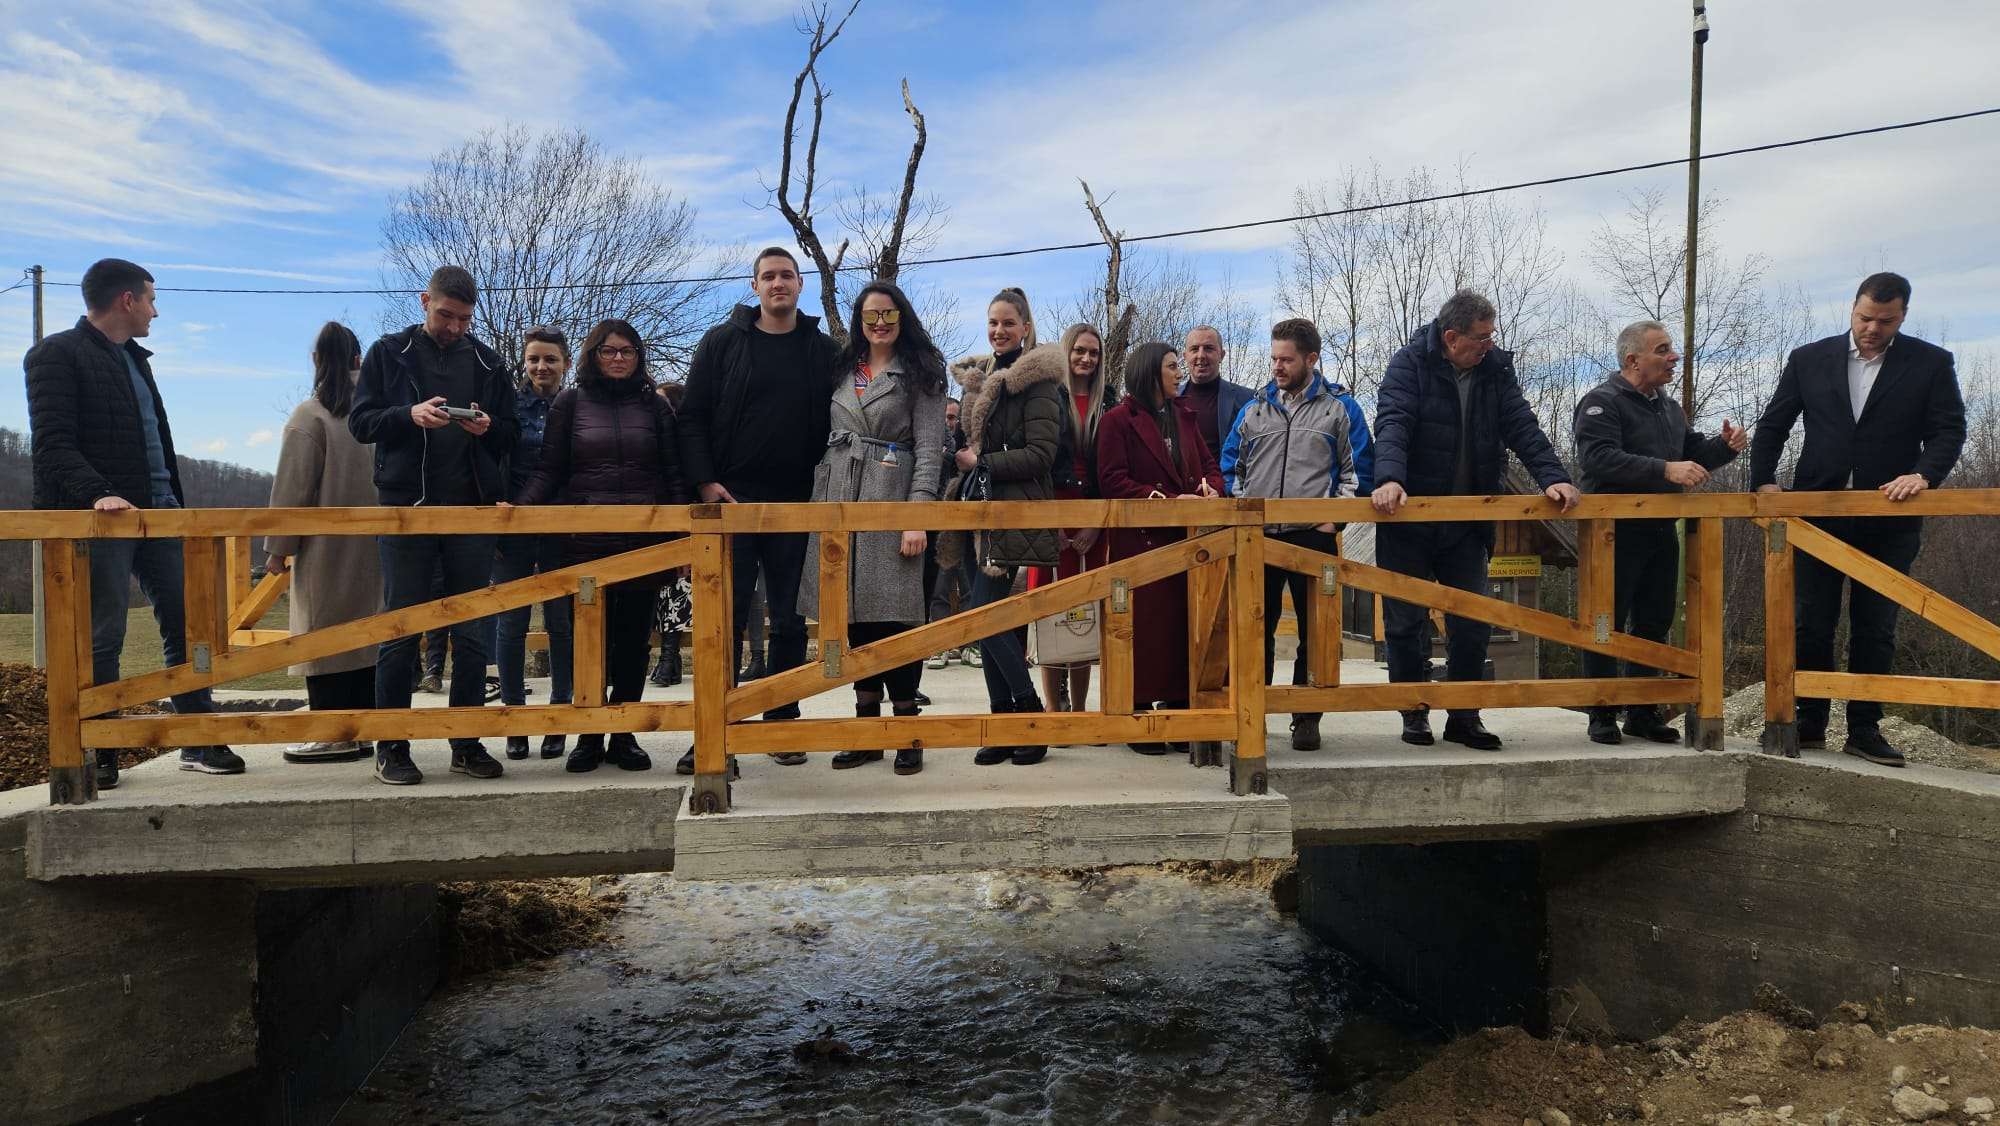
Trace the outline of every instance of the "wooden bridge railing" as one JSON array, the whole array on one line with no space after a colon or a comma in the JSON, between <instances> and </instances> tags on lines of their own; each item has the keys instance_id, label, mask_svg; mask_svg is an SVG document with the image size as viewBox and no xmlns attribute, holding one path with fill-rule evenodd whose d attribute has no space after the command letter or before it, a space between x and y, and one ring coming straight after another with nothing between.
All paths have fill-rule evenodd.
<instances>
[{"instance_id":1,"label":"wooden bridge railing","mask_svg":"<svg viewBox=\"0 0 2000 1126\"><path fill-rule=\"evenodd\" d=\"M77 805L95 797L85 748L679 730L694 734L693 813L729 809L729 755L770 751L1174 740L1232 749L1229 786L1238 795L1265 790L1264 720L1272 712L1690 703L1689 743L1706 750L1723 747L1723 523L1752 519L1766 530L1767 751L1797 755L1796 694L2000 708L2000 683L1795 671L1792 630L1792 551L1804 551L1997 658L2000 628L1807 523L1811 516L2000 515L2000 490L1948 490L1893 504L1872 493L1588 497L1568 516L1540 496L1424 498L1385 518L1362 500L1195 500L907 505L902 503L483 509L261 509L0 514L0 539L41 539L45 561L51 803ZM575 601L575 700L571 705L121 716L120 709L566 595ZM641 531L679 537L654 546L293 636L254 628L287 583L281 574L251 585L249 537L265 535L544 534ZM914 524L937 532L1050 527L1181 527L1182 541L847 650L851 536L858 532L898 532ZM1097 712L756 721L759 714L1089 602L1101 607L1102 700ZM1573 619L1269 539L1267 524L1552 520L1580 520L1578 601ZM1352 685L1340 684L1340 591L1345 586L1658 668L1661 677ZM91 683L88 555L92 539L180 537L185 551L188 663L99 685ZM734 678L730 537L765 532L819 532L820 556L807 567L820 584L819 661L718 692ZM694 699L690 702L605 704L603 589L619 581L690 566L694 585ZM1616 519L1685 518L1685 644L1666 645L1617 632L1611 619ZM1182 710L1138 710L1133 699L1134 590L1186 576L1190 704ZM1268 565L1314 577L1307 686L1266 686L1263 675L1263 572Z\"/></svg>"}]
</instances>

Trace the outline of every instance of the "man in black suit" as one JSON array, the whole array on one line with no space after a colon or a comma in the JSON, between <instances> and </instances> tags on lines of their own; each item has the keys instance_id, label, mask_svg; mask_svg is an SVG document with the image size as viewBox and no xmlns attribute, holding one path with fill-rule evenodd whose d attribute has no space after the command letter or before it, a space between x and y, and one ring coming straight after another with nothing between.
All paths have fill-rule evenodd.
<instances>
[{"instance_id":1,"label":"man in black suit","mask_svg":"<svg viewBox=\"0 0 2000 1126\"><path fill-rule=\"evenodd\" d=\"M1941 485L1957 461L1965 436L1964 407L1950 351L1897 332L1906 316L1911 288L1905 277L1879 272L1862 281L1852 307L1850 332L1803 346L1791 352L1772 399L1757 426L1752 445L1752 487L1775 492L1778 461L1796 419L1805 415L1804 445L1792 487L1812 491L1874 489L1898 503ZM1796 655L1800 670L1830 670L1844 575L1802 552L1796 563ZM1892 667L1897 605L1856 581L1850 592L1849 672L1886 675ZM1814 519L1826 532L1906 574L1920 549L1921 521L1916 516ZM1881 704L1853 699L1847 703L1848 735L1845 752L1885 765L1903 766L1905 757L1880 735ZM1829 701L1802 697L1798 702L1797 728L1800 747L1823 748Z\"/></svg>"}]
</instances>

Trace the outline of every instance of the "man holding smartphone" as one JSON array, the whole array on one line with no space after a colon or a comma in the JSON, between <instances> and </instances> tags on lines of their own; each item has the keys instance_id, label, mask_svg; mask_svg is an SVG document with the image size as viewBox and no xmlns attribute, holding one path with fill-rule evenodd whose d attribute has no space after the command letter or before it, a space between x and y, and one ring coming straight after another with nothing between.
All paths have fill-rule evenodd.
<instances>
[{"instance_id":1,"label":"man holding smartphone","mask_svg":"<svg viewBox=\"0 0 2000 1126\"><path fill-rule=\"evenodd\" d=\"M365 355L348 422L355 439L376 445L375 480L380 504L431 507L489 505L509 498L507 460L519 436L512 380L500 356L470 335L478 287L467 270L449 265L437 268L420 298L424 322L380 338ZM495 547L493 535L399 535L380 537L387 610L433 600L432 579L441 564L446 596L486 588ZM489 654L482 622L461 622L450 627L452 656L451 707L482 707ZM382 644L377 664L376 707L405 710L410 705L417 637L403 637ZM405 739L377 741L376 777L387 785L413 785L423 781ZM477 778L497 777L504 771L476 739L452 739L450 770Z\"/></svg>"}]
</instances>

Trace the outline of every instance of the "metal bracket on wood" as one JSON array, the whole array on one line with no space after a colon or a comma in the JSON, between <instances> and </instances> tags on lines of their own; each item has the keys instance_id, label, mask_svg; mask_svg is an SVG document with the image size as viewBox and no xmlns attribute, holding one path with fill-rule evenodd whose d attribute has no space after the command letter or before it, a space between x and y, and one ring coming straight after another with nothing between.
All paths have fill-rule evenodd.
<instances>
[{"instance_id":1,"label":"metal bracket on wood","mask_svg":"<svg viewBox=\"0 0 2000 1126\"><path fill-rule=\"evenodd\" d=\"M1322 564L1320 578L1320 590L1322 594L1332 595L1338 593L1338 571L1336 563Z\"/></svg>"},{"instance_id":2,"label":"metal bracket on wood","mask_svg":"<svg viewBox=\"0 0 2000 1126\"><path fill-rule=\"evenodd\" d=\"M1110 598L1111 612L1121 614L1130 612L1130 584L1128 580L1122 579L1114 579L1111 585Z\"/></svg>"},{"instance_id":3,"label":"metal bracket on wood","mask_svg":"<svg viewBox=\"0 0 2000 1126\"><path fill-rule=\"evenodd\" d=\"M1610 641L1611 629L1611 615L1606 613L1599 613L1594 616L1594 640L1600 644L1606 644Z\"/></svg>"},{"instance_id":4,"label":"metal bracket on wood","mask_svg":"<svg viewBox=\"0 0 2000 1126\"><path fill-rule=\"evenodd\" d=\"M212 671L212 655L211 646L207 643L198 643L191 647L191 661L195 672L205 674Z\"/></svg>"},{"instance_id":5,"label":"metal bracket on wood","mask_svg":"<svg viewBox=\"0 0 2000 1126\"><path fill-rule=\"evenodd\" d=\"M842 644L839 640L822 640L820 644L824 678L837 678L841 676Z\"/></svg>"},{"instance_id":6,"label":"metal bracket on wood","mask_svg":"<svg viewBox=\"0 0 2000 1126\"><path fill-rule=\"evenodd\" d=\"M1782 519L1774 519L1766 527L1766 551L1771 554L1781 554L1786 550L1787 542L1786 532L1787 522Z\"/></svg>"},{"instance_id":7,"label":"metal bracket on wood","mask_svg":"<svg viewBox=\"0 0 2000 1126\"><path fill-rule=\"evenodd\" d=\"M579 603L587 605L596 603L598 594L597 581L594 577L586 576L579 579L579 587L577 597Z\"/></svg>"}]
</instances>

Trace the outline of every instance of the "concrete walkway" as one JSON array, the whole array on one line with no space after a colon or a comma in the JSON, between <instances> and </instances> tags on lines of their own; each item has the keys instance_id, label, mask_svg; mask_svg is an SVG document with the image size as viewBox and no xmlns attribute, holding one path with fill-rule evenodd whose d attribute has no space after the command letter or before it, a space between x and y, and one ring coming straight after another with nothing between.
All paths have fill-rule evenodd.
<instances>
[{"instance_id":1,"label":"concrete walkway","mask_svg":"<svg viewBox=\"0 0 2000 1126\"><path fill-rule=\"evenodd\" d=\"M424 785L388 788L372 780L369 763L286 765L275 747L239 747L251 768L242 776L214 777L178 770L171 755L126 772L123 784L87 807L50 808L40 787L0 795L0 817L28 817L28 873L35 878L133 874L241 875L269 883L353 884L469 877L669 870L687 879L895 873L1291 856L1296 843L1530 836L1562 827L1727 813L1744 807L1745 757L1654 745L1605 748L1587 742L1581 715L1553 708L1488 713L1488 725L1508 742L1499 753L1404 746L1393 714L1328 715L1321 752L1291 752L1282 715L1269 723L1270 795L1233 797L1223 768L1194 768L1181 756L1145 757L1124 748L1056 747L1040 765L976 767L969 750L932 749L921 775L897 778L885 762L834 773L825 754L788 768L761 756L743 756L729 815L694 817L685 812L685 780L671 769L690 741L682 732L642 734L655 769L568 775L560 760L507 761L505 777L482 782L451 773L443 741L416 744ZM984 711L984 681L979 671L955 666L925 674L933 715ZM851 715L851 693L843 688L806 702L808 716ZM1350 684L1382 680L1380 667L1352 660L1342 670ZM1882 770L1841 756L1816 756L1841 769ZM1954 772L1912 768L1901 776L1939 774L1962 786ZM688 699L686 684L647 699ZM440 706L443 696L418 696L419 705Z\"/></svg>"}]
</instances>

